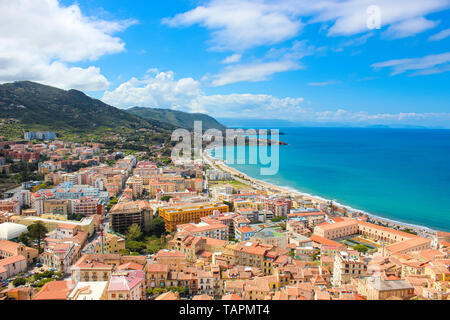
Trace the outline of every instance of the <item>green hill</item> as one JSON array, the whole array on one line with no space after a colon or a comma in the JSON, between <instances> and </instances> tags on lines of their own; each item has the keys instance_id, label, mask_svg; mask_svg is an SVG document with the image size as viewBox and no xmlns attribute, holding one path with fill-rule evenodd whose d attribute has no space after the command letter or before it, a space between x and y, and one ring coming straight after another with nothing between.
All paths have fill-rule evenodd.
<instances>
[{"instance_id":1,"label":"green hill","mask_svg":"<svg viewBox=\"0 0 450 320\"><path fill-rule=\"evenodd\" d=\"M175 129L172 125L150 119L146 120L92 98L77 90L64 90L28 81L0 84L0 119L16 119L26 130L41 129L51 130L60 133L87 133L107 131L132 131L143 129L160 133Z\"/></svg>"},{"instance_id":2,"label":"green hill","mask_svg":"<svg viewBox=\"0 0 450 320\"><path fill-rule=\"evenodd\" d=\"M184 128L192 131L194 125L194 121L202 121L202 126L203 130L214 128L216 129L223 130L227 128L221 124L214 118L205 114L197 113L189 113L168 109L164 109L141 107L135 107L125 110L129 113L150 121L152 120L170 124L180 128Z\"/></svg>"}]
</instances>

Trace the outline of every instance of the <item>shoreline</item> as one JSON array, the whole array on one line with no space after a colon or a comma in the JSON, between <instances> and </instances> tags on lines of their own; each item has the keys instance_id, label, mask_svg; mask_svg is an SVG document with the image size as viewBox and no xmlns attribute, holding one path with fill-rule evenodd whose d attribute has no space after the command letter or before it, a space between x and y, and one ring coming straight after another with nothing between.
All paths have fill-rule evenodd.
<instances>
[{"instance_id":1,"label":"shoreline","mask_svg":"<svg viewBox=\"0 0 450 320\"><path fill-rule=\"evenodd\" d=\"M435 237L437 230L426 226L404 222L384 217L370 213L364 210L356 209L350 206L342 204L333 200L303 192L294 188L280 186L255 178L251 177L244 173L227 165L222 159L215 158L208 152L211 150L205 150L203 155L209 162L223 171L231 173L236 180L256 189L262 188L274 193L280 193L295 197L301 197L305 200L311 200L318 204L324 204L328 205L329 201L333 201L333 205L338 208L345 208L347 211L359 213L366 216L374 222L384 224L392 228L396 227L409 229L417 233L417 235L428 237ZM239 177L243 177L245 179L240 179Z\"/></svg>"}]
</instances>

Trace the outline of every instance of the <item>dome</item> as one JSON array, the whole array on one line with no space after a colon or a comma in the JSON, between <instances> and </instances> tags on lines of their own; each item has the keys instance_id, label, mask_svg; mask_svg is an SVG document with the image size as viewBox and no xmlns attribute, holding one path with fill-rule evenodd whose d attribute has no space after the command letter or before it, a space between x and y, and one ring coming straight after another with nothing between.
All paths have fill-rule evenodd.
<instances>
[{"instance_id":1,"label":"dome","mask_svg":"<svg viewBox=\"0 0 450 320\"><path fill-rule=\"evenodd\" d=\"M23 233L27 232L28 230L26 226L25 225L6 222L7 223L4 223L0 224L0 240L9 240L14 239L18 237Z\"/></svg>"}]
</instances>

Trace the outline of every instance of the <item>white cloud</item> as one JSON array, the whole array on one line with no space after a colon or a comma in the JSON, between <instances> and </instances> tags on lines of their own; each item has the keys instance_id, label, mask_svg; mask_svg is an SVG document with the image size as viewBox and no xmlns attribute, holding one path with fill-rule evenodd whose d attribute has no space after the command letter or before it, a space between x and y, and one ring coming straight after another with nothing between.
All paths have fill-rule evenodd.
<instances>
[{"instance_id":1,"label":"white cloud","mask_svg":"<svg viewBox=\"0 0 450 320\"><path fill-rule=\"evenodd\" d=\"M172 18L163 19L163 23L173 27L188 26L199 24L207 29L212 30L213 36L214 49L221 50L234 50L238 51L265 44L274 44L291 38L297 35L303 24L296 17L287 15L286 12L276 10L273 4L267 3L265 1L219 0L212 0L207 5L198 7L185 13L179 14Z\"/></svg>"},{"instance_id":2,"label":"white cloud","mask_svg":"<svg viewBox=\"0 0 450 320\"><path fill-rule=\"evenodd\" d=\"M252 63L242 64L229 66L217 74L212 77L212 86L221 86L233 83L246 81L251 82L255 82L268 80L273 74L288 71L302 69L303 67L299 62L299 60L306 56L311 55L315 52L321 51L322 47L317 49L312 45L308 45L307 41L295 41L291 47L278 49L271 49L265 54L264 58Z\"/></svg>"},{"instance_id":3,"label":"white cloud","mask_svg":"<svg viewBox=\"0 0 450 320\"><path fill-rule=\"evenodd\" d=\"M450 65L450 52L444 52L446 53L429 55L424 57L416 58L396 59L378 63L372 64L372 67L376 69L384 68L388 67L392 69L391 75L395 75L407 72L408 71L418 71L415 73L410 74L413 75L423 75L439 73L449 71Z\"/></svg>"},{"instance_id":4,"label":"white cloud","mask_svg":"<svg viewBox=\"0 0 450 320\"><path fill-rule=\"evenodd\" d=\"M112 91L106 91L103 96L102 100L114 106L126 108L136 106L143 106L159 108L180 109L184 109L194 99L202 94L199 82L191 78L184 78L176 81L172 71L166 72L158 72L154 69L150 69L150 73L154 73L154 76L149 76L141 80L133 78L126 82L121 84L119 87Z\"/></svg>"},{"instance_id":5,"label":"white cloud","mask_svg":"<svg viewBox=\"0 0 450 320\"><path fill-rule=\"evenodd\" d=\"M223 60L220 62L223 64L227 64L236 63L240 61L242 57L242 55L240 54L234 54L232 55L227 57Z\"/></svg>"},{"instance_id":6,"label":"white cloud","mask_svg":"<svg viewBox=\"0 0 450 320\"><path fill-rule=\"evenodd\" d=\"M256 46L276 44L292 38L298 35L305 24L321 23L327 27L329 36L343 35L347 36L370 31L367 26L368 17L367 8L371 5L377 5L380 10L382 27L390 26L392 34L396 37L404 37L422 32L433 27L436 22L425 19L426 15L446 9L450 6L450 0L379 0L375 2L370 0L240 0L211 0L191 10L173 17L163 19L163 23L173 27L191 26L197 24L210 30L214 49L242 51Z\"/></svg>"},{"instance_id":7,"label":"white cloud","mask_svg":"<svg viewBox=\"0 0 450 320\"><path fill-rule=\"evenodd\" d=\"M432 123L450 127L450 113L422 113L376 114L370 114L364 111L354 112L343 109L319 111L304 106L305 102L303 98L279 97L263 94L248 94L206 95L202 90L199 82L191 78L175 79L173 71L156 73L151 77L140 80L134 78L124 83L114 90L106 92L101 100L112 105L125 108L133 106L167 108L190 112L199 112L222 118L251 119L255 118L288 120L295 122L331 122L361 124L395 124L428 125Z\"/></svg>"},{"instance_id":8,"label":"white cloud","mask_svg":"<svg viewBox=\"0 0 450 320\"><path fill-rule=\"evenodd\" d=\"M253 82L268 80L270 76L276 73L292 70L296 70L302 68L299 64L293 61L287 60L282 61L277 61L257 63L228 67L220 73L214 76L213 77L212 86L221 86L233 83L246 81Z\"/></svg>"},{"instance_id":9,"label":"white cloud","mask_svg":"<svg viewBox=\"0 0 450 320\"><path fill-rule=\"evenodd\" d=\"M429 38L429 41L439 41L444 39L450 37L450 29L445 29L434 35Z\"/></svg>"},{"instance_id":10,"label":"white cloud","mask_svg":"<svg viewBox=\"0 0 450 320\"><path fill-rule=\"evenodd\" d=\"M393 25L388 29L386 33L389 37L396 38L403 38L415 35L422 32L435 27L439 22L435 21L431 21L426 19L422 17L416 17L418 18L409 19Z\"/></svg>"},{"instance_id":11,"label":"white cloud","mask_svg":"<svg viewBox=\"0 0 450 320\"><path fill-rule=\"evenodd\" d=\"M93 61L104 55L116 53L124 51L124 42L112 34L122 31L136 22L132 20L122 21L107 21L88 17L83 15L78 5L66 7L59 4L58 0L17 0L13 1L0 1L0 82L6 82L18 80L28 80L37 81L63 88L72 88L90 91L103 90L107 88L109 84L98 68L91 66L86 68L74 67L73 63L84 61Z\"/></svg>"}]
</instances>

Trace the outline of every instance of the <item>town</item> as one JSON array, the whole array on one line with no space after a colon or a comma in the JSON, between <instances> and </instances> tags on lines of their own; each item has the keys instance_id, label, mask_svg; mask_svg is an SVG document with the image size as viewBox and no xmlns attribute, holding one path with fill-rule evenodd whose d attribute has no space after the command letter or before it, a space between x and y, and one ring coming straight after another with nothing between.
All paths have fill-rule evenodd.
<instances>
[{"instance_id":1,"label":"town","mask_svg":"<svg viewBox=\"0 0 450 320\"><path fill-rule=\"evenodd\" d=\"M51 132L27 132L21 141L0 141L0 176L9 177L20 169L20 186L3 189L0 209L0 300L447 300L450 292L450 232L428 232L386 223L359 212L276 188L245 176L206 154L199 160L162 162L145 151L108 151L104 144L90 142L80 143L60 140Z\"/></svg>"}]
</instances>

